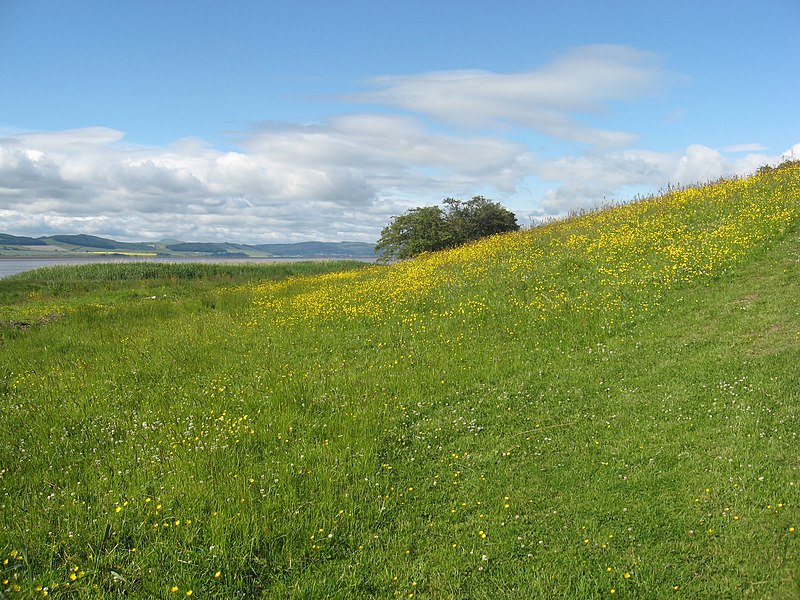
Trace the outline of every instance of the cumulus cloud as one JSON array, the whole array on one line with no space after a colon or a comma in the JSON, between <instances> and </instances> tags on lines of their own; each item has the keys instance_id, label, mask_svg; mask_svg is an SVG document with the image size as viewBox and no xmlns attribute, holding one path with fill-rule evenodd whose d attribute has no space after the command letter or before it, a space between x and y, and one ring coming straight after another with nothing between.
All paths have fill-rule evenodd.
<instances>
[{"instance_id":1,"label":"cumulus cloud","mask_svg":"<svg viewBox=\"0 0 800 600\"><path fill-rule=\"evenodd\" d=\"M728 167L728 162L719 151L700 145L694 144L686 148L684 155L679 158L673 176L676 182L687 183L705 181L719 178L725 174Z\"/></svg>"},{"instance_id":2,"label":"cumulus cloud","mask_svg":"<svg viewBox=\"0 0 800 600\"><path fill-rule=\"evenodd\" d=\"M369 203L375 193L356 175L311 167L307 164L278 164L267 156L218 151L196 143L180 143L168 148L138 148L121 146L122 134L80 130L47 134L24 134L0 141L0 215L10 231L31 232L81 231L98 234L108 230L109 222L126 225L120 232L126 238L192 237L256 242L272 239L291 239L294 231L302 238L331 239L328 223L337 221L342 213L337 203L324 204L326 197L348 198L355 189L361 202ZM365 234L356 227L352 233L363 239Z\"/></svg>"},{"instance_id":3,"label":"cumulus cloud","mask_svg":"<svg viewBox=\"0 0 800 600\"><path fill-rule=\"evenodd\" d=\"M792 146L792 147L782 154L781 159L784 160L800 160L800 143L799 143Z\"/></svg>"},{"instance_id":4,"label":"cumulus cloud","mask_svg":"<svg viewBox=\"0 0 800 600\"><path fill-rule=\"evenodd\" d=\"M540 204L529 213L533 217L563 215L573 210L596 208L605 203L624 201L636 195L654 193L669 188L706 183L730 175L746 176L755 172L760 166L779 163L786 154L775 156L759 153L750 153L744 156L730 156L742 152L745 145L736 146L733 152L729 147L719 150L693 143L680 152L658 152L634 149L614 152L566 156L538 164L534 170L538 177L556 184L543 194ZM748 145L747 148L760 149L760 145ZM800 151L800 144L795 147Z\"/></svg>"},{"instance_id":5,"label":"cumulus cloud","mask_svg":"<svg viewBox=\"0 0 800 600\"><path fill-rule=\"evenodd\" d=\"M219 151L197 140L181 140L166 148L125 147L122 132L100 129L18 135L0 140L0 214L11 230L21 233L76 231L104 233L111 223L125 223L124 239L175 237L245 241L354 240L373 241L390 217L419 202L419 195L427 196L425 203L438 202L443 196L468 192L484 185L510 191L531 166L526 147L500 138L451 136L429 132L414 118L371 115L346 115L315 125L263 125L240 135L238 151Z\"/></svg>"},{"instance_id":6,"label":"cumulus cloud","mask_svg":"<svg viewBox=\"0 0 800 600\"><path fill-rule=\"evenodd\" d=\"M388 219L412 206L437 203L445 196L467 197L488 189L509 201L519 218L562 215L577 208L589 208L675 185L685 185L712 180L724 175L753 173L760 165L778 163L781 157L755 152L742 155L744 145L720 150L694 144L675 154L642 150L589 151L547 160L537 159L527 146L500 137L456 135L432 132L411 116L364 115L338 116L325 123L309 125L265 124L240 135L238 151L221 151L195 139L181 140L163 149L126 146L121 132L99 129L19 135L0 139L0 215L6 231L34 235L77 231L137 240L170 237L204 240L266 241L349 240L374 241ZM522 197L519 183L534 176L545 185L538 197ZM800 153L800 144L785 154Z\"/></svg>"}]
</instances>

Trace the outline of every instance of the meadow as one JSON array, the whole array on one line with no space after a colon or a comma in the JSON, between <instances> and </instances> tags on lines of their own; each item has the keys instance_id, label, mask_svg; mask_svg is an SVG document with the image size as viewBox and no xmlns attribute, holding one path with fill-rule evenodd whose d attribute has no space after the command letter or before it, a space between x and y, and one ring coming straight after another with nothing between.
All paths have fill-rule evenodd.
<instances>
[{"instance_id":1,"label":"meadow","mask_svg":"<svg viewBox=\"0 0 800 600\"><path fill-rule=\"evenodd\" d=\"M747 178L727 179L610 207L391 265L324 262L266 266L108 265L33 271L0 281L0 598L111 598L800 598L800 162L791 162Z\"/></svg>"}]
</instances>

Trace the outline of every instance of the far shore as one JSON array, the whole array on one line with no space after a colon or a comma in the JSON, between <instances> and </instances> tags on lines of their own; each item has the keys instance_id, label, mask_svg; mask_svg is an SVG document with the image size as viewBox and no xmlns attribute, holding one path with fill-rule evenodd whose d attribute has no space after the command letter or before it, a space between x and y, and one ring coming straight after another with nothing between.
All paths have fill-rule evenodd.
<instances>
[{"instance_id":1,"label":"far shore","mask_svg":"<svg viewBox=\"0 0 800 600\"><path fill-rule=\"evenodd\" d=\"M76 265L94 263L151 262L172 263L189 263L193 262L216 263L266 263L345 260L354 260L362 262L375 262L375 257L317 256L274 257L230 256L210 256L206 255L190 256L147 255L135 254L109 253L96 254L81 253L66 255L62 254L42 255L0 255L0 279L11 275L43 267L61 265Z\"/></svg>"}]
</instances>

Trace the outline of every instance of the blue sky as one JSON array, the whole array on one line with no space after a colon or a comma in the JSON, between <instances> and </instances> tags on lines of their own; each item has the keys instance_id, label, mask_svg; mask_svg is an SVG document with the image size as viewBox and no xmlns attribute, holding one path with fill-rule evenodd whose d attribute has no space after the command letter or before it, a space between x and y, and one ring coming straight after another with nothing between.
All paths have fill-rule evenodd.
<instances>
[{"instance_id":1,"label":"blue sky","mask_svg":"<svg viewBox=\"0 0 800 600\"><path fill-rule=\"evenodd\" d=\"M494 1L307 1L277 2L0 0L0 231L24 235L85 232L125 240L155 240L171 236L193 241L284 242L311 240L375 241L390 218L414 206L437 204L445 197L488 196L513 210L522 225L681 184L746 173L800 151L800 4L797 0L644 2L623 0L542 2Z\"/></svg>"}]
</instances>

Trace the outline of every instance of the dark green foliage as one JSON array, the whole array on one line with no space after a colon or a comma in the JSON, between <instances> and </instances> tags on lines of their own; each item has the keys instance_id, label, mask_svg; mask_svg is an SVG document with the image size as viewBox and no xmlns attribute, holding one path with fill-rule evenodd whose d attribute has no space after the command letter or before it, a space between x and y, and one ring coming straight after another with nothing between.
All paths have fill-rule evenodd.
<instances>
[{"instance_id":1,"label":"dark green foliage","mask_svg":"<svg viewBox=\"0 0 800 600\"><path fill-rule=\"evenodd\" d=\"M380 238L375 249L382 254L382 259L389 259L393 258L402 259L410 258L426 251L440 250L454 245L451 229L448 225L444 211L437 206L414 208L402 215L393 218L391 224L382 230Z\"/></svg>"},{"instance_id":2,"label":"dark green foliage","mask_svg":"<svg viewBox=\"0 0 800 600\"><path fill-rule=\"evenodd\" d=\"M444 204L448 206L446 219L453 232L453 236L457 245L499 233L503 233L518 230L519 228L515 215L500 205L481 196L476 196L466 202L452 198L445 199Z\"/></svg>"},{"instance_id":3,"label":"dark green foliage","mask_svg":"<svg viewBox=\"0 0 800 600\"><path fill-rule=\"evenodd\" d=\"M414 208L399 216L393 218L391 223L383 229L375 250L381 253L384 260L411 258L423 252L435 251L457 246L495 234L519 230L515 215L498 203L493 202L481 196L476 196L467 201L450 198L444 199L445 210L435 206Z\"/></svg>"}]
</instances>

